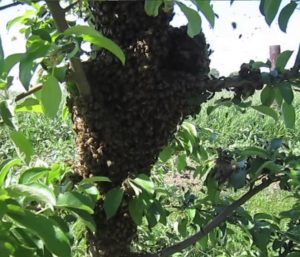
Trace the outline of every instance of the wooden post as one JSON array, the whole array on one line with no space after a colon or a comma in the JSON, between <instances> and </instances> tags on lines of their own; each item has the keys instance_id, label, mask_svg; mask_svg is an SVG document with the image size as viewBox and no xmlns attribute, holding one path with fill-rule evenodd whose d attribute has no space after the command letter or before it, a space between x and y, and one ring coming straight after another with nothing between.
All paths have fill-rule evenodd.
<instances>
[{"instance_id":1,"label":"wooden post","mask_svg":"<svg viewBox=\"0 0 300 257\"><path fill-rule=\"evenodd\" d=\"M296 57L293 69L297 71L300 69L300 43L299 45L298 52Z\"/></svg>"},{"instance_id":2,"label":"wooden post","mask_svg":"<svg viewBox=\"0 0 300 257\"><path fill-rule=\"evenodd\" d=\"M271 45L269 48L269 56L270 56L269 58L271 62L271 70L275 70L276 66L276 62L277 58L281 52L281 50L280 45Z\"/></svg>"}]
</instances>

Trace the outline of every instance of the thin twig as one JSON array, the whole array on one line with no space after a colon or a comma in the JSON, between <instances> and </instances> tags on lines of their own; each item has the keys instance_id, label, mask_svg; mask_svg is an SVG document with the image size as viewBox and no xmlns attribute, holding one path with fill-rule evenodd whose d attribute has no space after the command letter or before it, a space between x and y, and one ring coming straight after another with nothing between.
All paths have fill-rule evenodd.
<instances>
[{"instance_id":1,"label":"thin twig","mask_svg":"<svg viewBox=\"0 0 300 257\"><path fill-rule=\"evenodd\" d=\"M0 6L0 11L10 8L16 6L25 4L22 2L16 2L2 6Z\"/></svg>"},{"instance_id":2,"label":"thin twig","mask_svg":"<svg viewBox=\"0 0 300 257\"><path fill-rule=\"evenodd\" d=\"M43 85L41 84L37 84L37 85L31 88L27 91L20 94L16 96L15 101L19 101L32 94L42 89Z\"/></svg>"},{"instance_id":3,"label":"thin twig","mask_svg":"<svg viewBox=\"0 0 300 257\"><path fill-rule=\"evenodd\" d=\"M26 4L24 3L26 2L21 2L17 1L3 6L0 6L0 11L13 7L20 5ZM32 0L32 3L35 3L41 1L43 0Z\"/></svg>"},{"instance_id":4,"label":"thin twig","mask_svg":"<svg viewBox=\"0 0 300 257\"><path fill-rule=\"evenodd\" d=\"M72 77L73 77L76 84L79 92L81 96L88 96L91 94L90 91L90 86L86 76L81 62L80 59L76 58L71 58L71 60L70 60L73 72ZM66 22L65 15L65 11L60 5L58 0L57 1L47 0L46 3L51 13L56 25L58 32L63 33L68 27L67 20Z\"/></svg>"},{"instance_id":5,"label":"thin twig","mask_svg":"<svg viewBox=\"0 0 300 257\"><path fill-rule=\"evenodd\" d=\"M205 236L210 232L217 227L222 223L238 208L259 192L266 188L273 183L279 180L281 178L276 178L274 179L267 179L257 186L251 189L241 197L237 200L228 206L224 208L222 212L217 215L210 223L205 226L198 232L182 241L171 246L167 247L156 253L147 253L141 254L135 253L131 256L144 257L166 257L170 256L175 253L179 252L194 244Z\"/></svg>"},{"instance_id":6,"label":"thin twig","mask_svg":"<svg viewBox=\"0 0 300 257\"><path fill-rule=\"evenodd\" d=\"M256 83L256 81L249 79L244 79L239 76L234 76L232 77L225 77L221 79L208 79L206 82L205 89L211 92L218 92L224 89L231 90L239 87L241 88L250 84L252 84ZM272 79L275 83L275 81L280 82L286 80L291 80L296 79L300 77L300 75L299 71L296 71L292 69L291 70L287 70L280 74L276 77L271 76L270 74L270 79ZM257 81L263 79L261 75Z\"/></svg>"}]
</instances>

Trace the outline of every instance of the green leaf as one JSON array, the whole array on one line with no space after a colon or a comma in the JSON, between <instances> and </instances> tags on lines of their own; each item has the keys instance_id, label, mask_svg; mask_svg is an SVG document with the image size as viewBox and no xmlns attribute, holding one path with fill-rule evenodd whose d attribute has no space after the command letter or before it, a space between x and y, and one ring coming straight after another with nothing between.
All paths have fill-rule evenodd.
<instances>
[{"instance_id":1,"label":"green leaf","mask_svg":"<svg viewBox=\"0 0 300 257\"><path fill-rule=\"evenodd\" d=\"M158 200L154 200L151 204L147 211L146 217L148 222L148 225L150 228L155 226L158 222L161 222L163 225L165 222L166 214L165 209L162 208L161 204Z\"/></svg>"},{"instance_id":2,"label":"green leaf","mask_svg":"<svg viewBox=\"0 0 300 257\"><path fill-rule=\"evenodd\" d=\"M28 163L30 160L34 152L31 142L19 131L11 131L10 133L10 137L14 143L15 146L19 155L22 156L24 155L25 157L25 161Z\"/></svg>"},{"instance_id":3,"label":"green leaf","mask_svg":"<svg viewBox=\"0 0 300 257\"><path fill-rule=\"evenodd\" d=\"M251 67L254 69L258 69L263 67L270 68L270 66L268 62L264 62L259 61L251 63Z\"/></svg>"},{"instance_id":4,"label":"green leaf","mask_svg":"<svg viewBox=\"0 0 300 257\"><path fill-rule=\"evenodd\" d=\"M294 94L290 84L287 82L282 82L282 83L278 85L279 90L282 96L286 103L290 105L291 104L292 104L294 98Z\"/></svg>"},{"instance_id":5,"label":"green leaf","mask_svg":"<svg viewBox=\"0 0 300 257\"><path fill-rule=\"evenodd\" d=\"M178 231L180 235L180 236L185 237L187 236L187 234L188 220L185 218L181 219L180 219L178 223Z\"/></svg>"},{"instance_id":6,"label":"green leaf","mask_svg":"<svg viewBox=\"0 0 300 257\"><path fill-rule=\"evenodd\" d=\"M285 124L287 128L295 129L296 114L295 110L293 106L294 105L290 105L285 102L282 105L282 112Z\"/></svg>"},{"instance_id":7,"label":"green leaf","mask_svg":"<svg viewBox=\"0 0 300 257\"><path fill-rule=\"evenodd\" d=\"M122 201L124 192L120 187L116 187L112 189L106 194L106 196L104 202L104 208L107 218L108 219L109 219L114 216L117 212Z\"/></svg>"},{"instance_id":8,"label":"green leaf","mask_svg":"<svg viewBox=\"0 0 300 257\"><path fill-rule=\"evenodd\" d=\"M142 224L142 220L145 206L143 202L140 197L139 197L132 199L129 203L129 212L133 220L136 224L136 225L140 226Z\"/></svg>"},{"instance_id":9,"label":"green leaf","mask_svg":"<svg viewBox=\"0 0 300 257\"><path fill-rule=\"evenodd\" d=\"M264 10L265 0L260 0L259 10L262 15L265 16Z\"/></svg>"},{"instance_id":10,"label":"green leaf","mask_svg":"<svg viewBox=\"0 0 300 257\"><path fill-rule=\"evenodd\" d=\"M190 8L184 4L180 2L177 1L176 3L177 3L181 10L185 15L187 17L188 23L188 29L187 34L192 38L201 32L201 25L202 23L201 18L198 12Z\"/></svg>"},{"instance_id":11,"label":"green leaf","mask_svg":"<svg viewBox=\"0 0 300 257\"><path fill-rule=\"evenodd\" d=\"M144 8L147 15L152 16L157 16L159 12L159 9L163 2L162 0L154 0L156 1L150 0L145 0Z\"/></svg>"},{"instance_id":12,"label":"green leaf","mask_svg":"<svg viewBox=\"0 0 300 257\"><path fill-rule=\"evenodd\" d=\"M269 147L271 151L275 151L277 150L284 145L284 140L281 138L275 138L271 140Z\"/></svg>"},{"instance_id":13,"label":"green leaf","mask_svg":"<svg viewBox=\"0 0 300 257\"><path fill-rule=\"evenodd\" d=\"M280 107L282 106L283 98L281 93L278 87L278 86L274 88L275 94L275 100L278 106Z\"/></svg>"},{"instance_id":14,"label":"green leaf","mask_svg":"<svg viewBox=\"0 0 300 257\"><path fill-rule=\"evenodd\" d=\"M50 184L52 184L56 182L60 181L65 177L63 176L67 173L63 166L64 166L63 164L59 163L55 163L51 166L51 170L50 170L47 178L47 182Z\"/></svg>"},{"instance_id":15,"label":"green leaf","mask_svg":"<svg viewBox=\"0 0 300 257\"><path fill-rule=\"evenodd\" d=\"M284 71L284 69L293 52L294 51L287 50L283 52L277 57L276 64L276 68L280 70L280 71Z\"/></svg>"},{"instance_id":16,"label":"green leaf","mask_svg":"<svg viewBox=\"0 0 300 257\"><path fill-rule=\"evenodd\" d=\"M48 30L42 29L35 29L37 30L32 30L32 34L35 35L39 36L42 40L50 42L52 41L50 34L46 31Z\"/></svg>"},{"instance_id":17,"label":"green leaf","mask_svg":"<svg viewBox=\"0 0 300 257\"><path fill-rule=\"evenodd\" d=\"M51 207L55 206L56 202L56 198L53 192L47 186L40 184L31 184L27 185L17 184L16 185L12 185L6 188L9 193L10 196L17 197L24 196L30 199L33 199L39 202L43 202Z\"/></svg>"},{"instance_id":18,"label":"green leaf","mask_svg":"<svg viewBox=\"0 0 300 257\"><path fill-rule=\"evenodd\" d=\"M11 160L8 160L1 163L0 168L0 189L4 184L5 180L8 173L12 167L20 165L23 162L19 159L15 159Z\"/></svg>"},{"instance_id":19,"label":"green leaf","mask_svg":"<svg viewBox=\"0 0 300 257\"><path fill-rule=\"evenodd\" d=\"M174 152L174 151L173 147L169 146L168 146L164 148L160 154L159 157L162 162L165 162L169 160Z\"/></svg>"},{"instance_id":20,"label":"green leaf","mask_svg":"<svg viewBox=\"0 0 300 257\"><path fill-rule=\"evenodd\" d=\"M254 215L254 219L257 220L271 220L271 222L274 218L272 215L265 213L257 213Z\"/></svg>"},{"instance_id":21,"label":"green leaf","mask_svg":"<svg viewBox=\"0 0 300 257\"><path fill-rule=\"evenodd\" d=\"M22 172L20 177L19 179L19 183L24 184L32 183L35 182L41 178L46 177L51 169L50 169L46 167L32 167L34 168L30 168Z\"/></svg>"},{"instance_id":22,"label":"green leaf","mask_svg":"<svg viewBox=\"0 0 300 257\"><path fill-rule=\"evenodd\" d=\"M6 27L7 31L8 30L14 25L17 23L21 23L24 24L27 20L29 18L36 14L35 10L29 9L20 16L18 16L7 22Z\"/></svg>"},{"instance_id":23,"label":"green leaf","mask_svg":"<svg viewBox=\"0 0 300 257\"><path fill-rule=\"evenodd\" d=\"M0 247L1 257L6 257L15 256L14 254L15 250L13 246L10 242L0 240Z\"/></svg>"},{"instance_id":24,"label":"green leaf","mask_svg":"<svg viewBox=\"0 0 300 257\"><path fill-rule=\"evenodd\" d=\"M2 74L4 66L4 54L2 46L2 41L0 36L0 75Z\"/></svg>"},{"instance_id":25,"label":"green leaf","mask_svg":"<svg viewBox=\"0 0 300 257\"><path fill-rule=\"evenodd\" d=\"M193 208L189 208L191 209L187 209L187 214L189 218L190 221L192 222L194 219L196 215L197 211L197 209Z\"/></svg>"},{"instance_id":26,"label":"green leaf","mask_svg":"<svg viewBox=\"0 0 300 257\"><path fill-rule=\"evenodd\" d=\"M273 102L275 98L275 93L274 88L270 85L266 85L268 86L265 86L261 92L260 96L261 102L262 104L266 106L270 106Z\"/></svg>"},{"instance_id":27,"label":"green leaf","mask_svg":"<svg viewBox=\"0 0 300 257\"><path fill-rule=\"evenodd\" d=\"M207 160L208 158L208 153L202 145L198 145L198 151L197 149L196 153L198 152L202 160Z\"/></svg>"},{"instance_id":28,"label":"green leaf","mask_svg":"<svg viewBox=\"0 0 300 257\"><path fill-rule=\"evenodd\" d=\"M211 1L196 0L196 2L198 10L200 10L206 18L213 29L215 22L215 14L213 10L213 8L210 2Z\"/></svg>"},{"instance_id":29,"label":"green leaf","mask_svg":"<svg viewBox=\"0 0 300 257\"><path fill-rule=\"evenodd\" d=\"M255 227L255 228L251 230L251 232L253 239L254 244L266 255L267 255L267 246L270 240L271 234L271 230L268 228L259 228Z\"/></svg>"},{"instance_id":30,"label":"green leaf","mask_svg":"<svg viewBox=\"0 0 300 257\"><path fill-rule=\"evenodd\" d=\"M282 168L281 166L276 164L272 161L268 161L258 160L260 161L253 165L252 166L248 171L248 172L252 177L251 181L255 181L262 172L264 169L268 169L269 171L274 173L279 172L283 169Z\"/></svg>"},{"instance_id":31,"label":"green leaf","mask_svg":"<svg viewBox=\"0 0 300 257\"><path fill-rule=\"evenodd\" d=\"M10 71L14 66L15 65L19 62L21 61L21 60L24 56L24 54L22 53L17 53L15 54L9 55L4 61L3 76L4 76L8 75ZM1 76L1 72L0 74Z\"/></svg>"},{"instance_id":32,"label":"green leaf","mask_svg":"<svg viewBox=\"0 0 300 257\"><path fill-rule=\"evenodd\" d=\"M61 89L59 83L55 77L51 76L50 75L42 87L41 98L41 102L44 113L50 118L55 118L59 109L62 99L62 94Z\"/></svg>"},{"instance_id":33,"label":"green leaf","mask_svg":"<svg viewBox=\"0 0 300 257\"><path fill-rule=\"evenodd\" d=\"M298 225L291 227L286 233L286 235L294 241L298 243L300 243L300 225Z\"/></svg>"},{"instance_id":34,"label":"green leaf","mask_svg":"<svg viewBox=\"0 0 300 257\"><path fill-rule=\"evenodd\" d=\"M297 3L294 1L292 1L286 5L281 11L278 19L279 23L279 25L280 29L284 32L286 32L286 29L290 18L297 6Z\"/></svg>"},{"instance_id":35,"label":"green leaf","mask_svg":"<svg viewBox=\"0 0 300 257\"><path fill-rule=\"evenodd\" d=\"M15 109L16 112L34 112L41 113L43 112L42 107L37 99L33 98L26 98L23 102L17 105Z\"/></svg>"},{"instance_id":36,"label":"green leaf","mask_svg":"<svg viewBox=\"0 0 300 257\"><path fill-rule=\"evenodd\" d=\"M78 186L82 186L88 184L92 184L96 182L111 182L111 181L108 177L102 176L93 176L95 177L86 178L80 181L80 184L79 182Z\"/></svg>"},{"instance_id":37,"label":"green leaf","mask_svg":"<svg viewBox=\"0 0 300 257\"><path fill-rule=\"evenodd\" d=\"M29 89L30 81L37 66L32 59L27 58L23 58L20 62L19 69L19 78L23 85L26 90L28 90Z\"/></svg>"},{"instance_id":38,"label":"green leaf","mask_svg":"<svg viewBox=\"0 0 300 257\"><path fill-rule=\"evenodd\" d=\"M187 162L186 160L187 158L185 153L180 154L177 158L176 163L177 170L180 171L185 170L186 166L187 166Z\"/></svg>"},{"instance_id":39,"label":"green leaf","mask_svg":"<svg viewBox=\"0 0 300 257\"><path fill-rule=\"evenodd\" d=\"M197 130L194 124L193 124L189 122L183 122L182 127L183 128L193 137L197 138L198 135Z\"/></svg>"},{"instance_id":40,"label":"green leaf","mask_svg":"<svg viewBox=\"0 0 300 257\"><path fill-rule=\"evenodd\" d=\"M35 255L35 250L33 249L21 246L18 246L15 251L13 256L16 257L31 257Z\"/></svg>"},{"instance_id":41,"label":"green leaf","mask_svg":"<svg viewBox=\"0 0 300 257\"><path fill-rule=\"evenodd\" d=\"M207 112L206 110L208 116L215 110L219 107L217 106L208 106L207 108Z\"/></svg>"},{"instance_id":42,"label":"green leaf","mask_svg":"<svg viewBox=\"0 0 300 257\"><path fill-rule=\"evenodd\" d=\"M278 120L278 115L276 111L269 107L267 106L262 105L258 106L252 106L252 108L259 112L263 114L271 117L276 121Z\"/></svg>"},{"instance_id":43,"label":"green leaf","mask_svg":"<svg viewBox=\"0 0 300 257\"><path fill-rule=\"evenodd\" d=\"M53 70L53 76L61 83L63 83L65 80L67 69L67 67L55 67Z\"/></svg>"},{"instance_id":44,"label":"green leaf","mask_svg":"<svg viewBox=\"0 0 300 257\"><path fill-rule=\"evenodd\" d=\"M299 257L300 255L300 251L296 252L293 252L288 254L286 257Z\"/></svg>"},{"instance_id":45,"label":"green leaf","mask_svg":"<svg viewBox=\"0 0 300 257\"><path fill-rule=\"evenodd\" d=\"M2 222L2 219L6 212L6 202L1 199L0 202L0 219ZM0 225L0 233L3 231L1 231L2 229L1 222Z\"/></svg>"},{"instance_id":46,"label":"green leaf","mask_svg":"<svg viewBox=\"0 0 300 257\"><path fill-rule=\"evenodd\" d=\"M242 150L241 153L242 155L246 157L251 156L258 156L262 158L268 158L268 154L267 151L261 148L253 146L254 147L248 147Z\"/></svg>"},{"instance_id":47,"label":"green leaf","mask_svg":"<svg viewBox=\"0 0 300 257\"><path fill-rule=\"evenodd\" d=\"M154 227L158 222L158 220L156 216L155 217L155 213L151 212L147 212L146 217L148 225L149 230L150 229Z\"/></svg>"},{"instance_id":48,"label":"green leaf","mask_svg":"<svg viewBox=\"0 0 300 257\"><path fill-rule=\"evenodd\" d=\"M132 180L129 180L128 182L131 187L134 191L135 195L138 196L142 193L142 189L134 184Z\"/></svg>"},{"instance_id":49,"label":"green leaf","mask_svg":"<svg viewBox=\"0 0 300 257\"><path fill-rule=\"evenodd\" d=\"M219 192L219 187L216 180L212 177L211 176L207 176L206 182L207 192L207 197L210 201L215 202L219 199L220 191Z\"/></svg>"},{"instance_id":50,"label":"green leaf","mask_svg":"<svg viewBox=\"0 0 300 257\"><path fill-rule=\"evenodd\" d=\"M64 208L64 207L69 208L73 208L82 210L92 214L94 213L94 203L90 197L86 195L82 194L78 192L66 192L64 193L59 195L58 197L56 206Z\"/></svg>"},{"instance_id":51,"label":"green leaf","mask_svg":"<svg viewBox=\"0 0 300 257\"><path fill-rule=\"evenodd\" d=\"M13 112L13 108L9 102L10 101L1 101L0 104L0 114L3 121L6 125L13 129L16 129L16 126Z\"/></svg>"},{"instance_id":52,"label":"green leaf","mask_svg":"<svg viewBox=\"0 0 300 257\"><path fill-rule=\"evenodd\" d=\"M104 48L111 52L121 61L124 66L125 62L125 56L122 50L116 43L109 39L93 28L88 26L82 25L77 25L67 29L64 33L66 36L74 34L75 35L80 36L84 39L83 40L94 44L99 47Z\"/></svg>"},{"instance_id":53,"label":"green leaf","mask_svg":"<svg viewBox=\"0 0 300 257\"><path fill-rule=\"evenodd\" d=\"M229 181L232 186L236 189L238 189L244 187L246 184L246 180L247 172L246 168L238 168L237 170L233 172L233 173L230 177Z\"/></svg>"},{"instance_id":54,"label":"green leaf","mask_svg":"<svg viewBox=\"0 0 300 257\"><path fill-rule=\"evenodd\" d=\"M268 25L270 26L274 19L279 9L281 2L281 0L275 0L277 1L271 0L264 0L264 13L265 19Z\"/></svg>"},{"instance_id":55,"label":"green leaf","mask_svg":"<svg viewBox=\"0 0 300 257\"><path fill-rule=\"evenodd\" d=\"M147 175L143 174L139 174L135 179L131 180L132 182L143 190L149 193L150 194L154 194L155 188L154 184Z\"/></svg>"},{"instance_id":56,"label":"green leaf","mask_svg":"<svg viewBox=\"0 0 300 257\"><path fill-rule=\"evenodd\" d=\"M188 152L191 153L193 152L193 147L196 142L196 138L187 130L183 128L178 134L178 136L177 136L179 140L178 141L181 145L184 148L182 149Z\"/></svg>"},{"instance_id":57,"label":"green leaf","mask_svg":"<svg viewBox=\"0 0 300 257\"><path fill-rule=\"evenodd\" d=\"M7 210L7 215L16 222L41 238L45 244L48 250L54 254L60 257L71 257L70 243L67 236L56 222L50 218L42 215L38 215L31 212L23 209L19 206L8 204L7 206L8 212Z\"/></svg>"},{"instance_id":58,"label":"green leaf","mask_svg":"<svg viewBox=\"0 0 300 257\"><path fill-rule=\"evenodd\" d=\"M37 37L33 35L32 41L26 52L20 62L19 71L19 77L25 89L28 90L31 79L37 67L36 60L39 58L45 57L47 54L49 50L51 45L48 42L40 40L41 39L37 40L33 37Z\"/></svg>"},{"instance_id":59,"label":"green leaf","mask_svg":"<svg viewBox=\"0 0 300 257\"><path fill-rule=\"evenodd\" d=\"M69 207L65 209L67 209L73 212L77 217L81 219L81 220L85 225L91 232L96 232L96 225L95 221L91 215L85 211L79 209L73 208L69 208Z\"/></svg>"}]
</instances>

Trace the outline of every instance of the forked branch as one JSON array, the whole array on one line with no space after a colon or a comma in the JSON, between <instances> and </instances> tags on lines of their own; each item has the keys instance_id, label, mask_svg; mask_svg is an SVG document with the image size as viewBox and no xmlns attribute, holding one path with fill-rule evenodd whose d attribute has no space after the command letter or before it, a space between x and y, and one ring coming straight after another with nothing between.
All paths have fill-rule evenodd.
<instances>
[{"instance_id":1,"label":"forked branch","mask_svg":"<svg viewBox=\"0 0 300 257\"><path fill-rule=\"evenodd\" d=\"M70 60L73 72L72 77L74 80L77 86L79 92L81 96L86 96L90 95L90 91L91 91L89 83L86 76L81 62L80 59L74 57ZM62 33L68 28L68 24L65 17L65 12L66 12L60 5L58 0L57 1L47 0L46 3L51 13L56 25L58 31Z\"/></svg>"}]
</instances>

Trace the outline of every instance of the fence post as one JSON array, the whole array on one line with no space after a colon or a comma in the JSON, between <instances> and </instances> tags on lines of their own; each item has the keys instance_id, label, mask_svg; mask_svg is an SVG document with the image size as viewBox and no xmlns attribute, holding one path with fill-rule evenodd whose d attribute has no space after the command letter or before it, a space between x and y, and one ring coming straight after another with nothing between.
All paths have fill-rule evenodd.
<instances>
[{"instance_id":1,"label":"fence post","mask_svg":"<svg viewBox=\"0 0 300 257\"><path fill-rule=\"evenodd\" d=\"M273 45L269 46L269 56L270 56L269 58L271 62L271 70L275 70L276 66L276 62L277 58L281 52L281 50L280 45Z\"/></svg>"}]
</instances>

